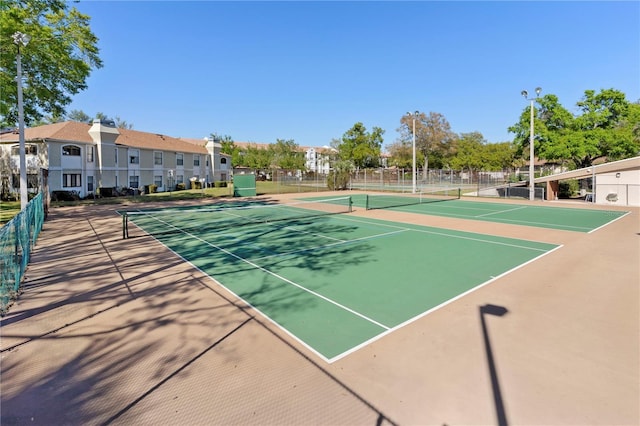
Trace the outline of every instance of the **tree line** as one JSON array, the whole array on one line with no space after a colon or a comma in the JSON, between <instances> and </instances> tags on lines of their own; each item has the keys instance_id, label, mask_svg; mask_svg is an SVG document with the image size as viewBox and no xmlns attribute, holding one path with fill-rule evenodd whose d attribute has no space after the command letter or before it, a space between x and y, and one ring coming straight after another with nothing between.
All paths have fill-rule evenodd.
<instances>
[{"instance_id":1,"label":"tree line","mask_svg":"<svg viewBox=\"0 0 640 426\"><path fill-rule=\"evenodd\" d=\"M257 170L267 170L277 168L289 170L305 170L305 153L301 151L299 146L293 139L277 139L275 143L267 145L266 149L261 147L256 144L250 143L244 148L236 145L232 137L228 135L223 136L216 133L211 133L209 137L222 145L221 152L231 156L231 162L234 167L245 167Z\"/></svg>"},{"instance_id":2,"label":"tree line","mask_svg":"<svg viewBox=\"0 0 640 426\"><path fill-rule=\"evenodd\" d=\"M599 92L586 90L582 99L576 103L578 113L574 114L561 105L556 95L549 94L535 100L534 113L534 145L536 157L572 169L587 167L599 160L612 161L640 155L640 102L629 102L621 91L613 89L604 89ZM414 120L415 126L416 162L426 175L429 168L477 171L506 170L524 165L528 159L530 135L530 105L522 111L519 121L507 129L515 135L513 141L489 143L480 132L455 133L446 118L438 112L407 114L401 117L397 140L387 146L387 166L411 170L413 161ZM333 168L343 170L381 167L385 130L374 126L370 132L361 122L357 122L338 139L332 139L331 146L336 150L330 154ZM280 165L274 153L288 150L299 153L298 163L288 162L287 166L297 164L304 169L304 162L294 141L279 141L266 151L251 145L245 150L233 146L233 138L225 135L222 152L232 155L233 164L253 168L267 168Z\"/></svg>"},{"instance_id":3,"label":"tree line","mask_svg":"<svg viewBox=\"0 0 640 426\"><path fill-rule=\"evenodd\" d=\"M16 127L17 121L16 55L18 47L11 38L17 31L32 36L29 45L21 50L23 73L28 78L23 90L24 119L27 126L69 120L90 122L90 117L82 111L74 110L67 114L66 109L75 94L87 88L87 79L92 71L102 67L97 40L90 27L90 17L81 13L65 0L15 0L10 2L0 1L0 69L0 128ZM573 114L560 103L556 95L548 94L535 100L534 113L534 142L536 156L540 159L562 164L571 169L591 166L595 161L624 159L640 154L640 102L629 102L623 92L613 89L587 90L576 104L577 113ZM412 167L412 143L415 135L417 162L425 172L430 168L485 170L505 169L521 165L528 160L530 105L523 110L519 120L507 129L514 134L514 140L489 144L480 132L455 133L444 116L437 112L409 114L400 117L399 138L387 145L388 165L403 168ZM330 142L336 153L330 153L335 168L354 169L380 166L385 130L374 126L370 132L358 121L339 138ZM232 156L233 164L257 169L275 167L304 170L304 155L294 141L278 139L274 145L265 150L259 149L257 145L242 149L234 145L231 136L222 136L223 152ZM116 116L113 120L117 127L131 129L134 125ZM95 118L109 118L104 114L98 113Z\"/></svg>"}]
</instances>

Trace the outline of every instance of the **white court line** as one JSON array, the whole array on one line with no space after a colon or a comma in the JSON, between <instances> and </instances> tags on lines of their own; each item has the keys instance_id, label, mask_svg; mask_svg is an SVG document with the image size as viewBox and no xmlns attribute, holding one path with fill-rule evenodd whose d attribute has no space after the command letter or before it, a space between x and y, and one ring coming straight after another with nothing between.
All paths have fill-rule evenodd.
<instances>
[{"instance_id":1,"label":"white court line","mask_svg":"<svg viewBox=\"0 0 640 426\"><path fill-rule=\"evenodd\" d=\"M589 228L585 227L551 223L545 222L538 222L509 219L500 218L490 221L498 223L514 224L526 226L541 227L547 229L551 229L565 231L581 231L585 232L589 230ZM439 212L436 213L432 212L426 212L427 215L431 214L436 216L451 217L473 220L475 216L472 216L460 214Z\"/></svg>"},{"instance_id":2,"label":"white court line","mask_svg":"<svg viewBox=\"0 0 640 426\"><path fill-rule=\"evenodd\" d=\"M562 244L548 251L544 250L466 237L437 232L427 231L411 228L402 227L390 224L372 222L350 218L343 216L335 216L340 219L382 227L396 228L398 230L352 240L345 240L346 243L386 236L411 230L448 237L466 239L493 244L498 244L546 252L497 276L491 279L432 308L393 327L386 326L328 298L276 274L218 246L162 220L156 217L152 218L191 237L203 242L252 266L341 308L380 327L385 330L379 334L346 351L331 358L326 357L289 330L284 327L240 296L180 255L151 235L150 236L158 241L178 256L197 269L258 312L259 312L269 321L326 362L332 363L374 342L399 329L427 315L508 274L562 247ZM327 246L343 244L338 242Z\"/></svg>"},{"instance_id":3,"label":"white court line","mask_svg":"<svg viewBox=\"0 0 640 426\"><path fill-rule=\"evenodd\" d=\"M536 251L546 251L546 249L542 249L501 242L463 236L461 235L454 235L442 232L430 231L422 229L407 228L412 231L429 234L444 236L446 237L462 239L490 244L506 246ZM361 220L346 218L339 216L340 219L363 223L380 226L401 228L394 225L382 223L378 224L378 223ZM474 233L463 231L459 231L470 234ZM529 240L520 240L523 241L535 242ZM416 225L421 227L424 225ZM473 234L476 235L483 235L481 234ZM511 238L503 237L509 239Z\"/></svg>"},{"instance_id":4,"label":"white court line","mask_svg":"<svg viewBox=\"0 0 640 426\"><path fill-rule=\"evenodd\" d=\"M592 233L614 222L618 220L631 213L632 212L627 211L626 213L609 222L606 223L588 232L588 233Z\"/></svg>"},{"instance_id":5,"label":"white court line","mask_svg":"<svg viewBox=\"0 0 640 426\"><path fill-rule=\"evenodd\" d=\"M609 224L630 213L631 212L626 212L625 214L592 230L588 227L580 226L572 226L572 225L543 222L525 221L521 220L500 218L494 221L500 223L514 224L528 226L540 227L548 229L591 233ZM497 212L473 216L463 214L449 213L443 212L439 210L435 212L433 211L425 210L425 214L429 214L438 216L462 218L463 219L472 219L505 212L512 210L504 210ZM452 206L445 204L439 205L444 208L449 208L457 210L487 210L470 207ZM535 206L524 206L521 208L532 207L538 209L550 211L553 210L563 210L567 211L572 209L555 207Z\"/></svg>"},{"instance_id":6,"label":"white court line","mask_svg":"<svg viewBox=\"0 0 640 426\"><path fill-rule=\"evenodd\" d=\"M285 282L311 294L328 302L369 322L388 331L389 327L378 322L350 308L314 291L304 287L288 279L254 263L223 248L205 240L191 233L181 229L163 220L154 217L154 219L191 237L202 242L251 266L277 278Z\"/></svg>"},{"instance_id":7,"label":"white court line","mask_svg":"<svg viewBox=\"0 0 640 426\"><path fill-rule=\"evenodd\" d=\"M341 240L335 243L325 245L321 245L313 247L297 250L270 255L256 258L252 259L255 261L263 260L276 257L284 256L312 251L320 249L328 248L338 246L344 244L348 244L377 238L409 231L412 229L406 228L395 231L358 238L350 240Z\"/></svg>"},{"instance_id":8,"label":"white court line","mask_svg":"<svg viewBox=\"0 0 640 426\"><path fill-rule=\"evenodd\" d=\"M473 216L474 217L482 217L509 212L524 209L528 207L526 206L520 206L522 207L518 207L511 209L499 211L496 211L484 214Z\"/></svg>"},{"instance_id":9,"label":"white court line","mask_svg":"<svg viewBox=\"0 0 640 426\"><path fill-rule=\"evenodd\" d=\"M481 288L506 275L555 251L564 246L560 245L551 250L536 257L507 271L480 284L444 302L403 322L379 334L344 352L329 359L328 362L332 363L351 354L364 347L384 337L389 334L414 322L439 309Z\"/></svg>"},{"instance_id":10,"label":"white court line","mask_svg":"<svg viewBox=\"0 0 640 426\"><path fill-rule=\"evenodd\" d=\"M291 226L284 226L282 227L277 227L280 229L289 229L293 230L297 232L308 234L322 238L343 242L346 241L321 234L315 233L297 229ZM257 224L271 224L275 222L266 221L258 220L251 220L252 223ZM230 213L224 212L227 214L236 217L245 219L249 218L241 215ZM238 232L226 232L228 233L223 233L223 235L232 235Z\"/></svg>"}]
</instances>

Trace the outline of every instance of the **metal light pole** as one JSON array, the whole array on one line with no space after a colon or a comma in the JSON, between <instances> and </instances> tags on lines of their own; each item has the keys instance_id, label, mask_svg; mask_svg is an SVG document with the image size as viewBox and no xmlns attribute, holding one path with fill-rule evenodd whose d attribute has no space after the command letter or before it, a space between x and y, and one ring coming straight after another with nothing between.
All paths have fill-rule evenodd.
<instances>
[{"instance_id":1,"label":"metal light pole","mask_svg":"<svg viewBox=\"0 0 640 426\"><path fill-rule=\"evenodd\" d=\"M19 156L20 178L20 193L21 209L25 208L28 202L26 163L24 125L23 99L22 86L22 71L20 49L20 45L26 46L30 40L30 36L19 32L15 32L12 37L17 47L17 85L18 107L19 135Z\"/></svg>"},{"instance_id":2,"label":"metal light pole","mask_svg":"<svg viewBox=\"0 0 640 426\"><path fill-rule=\"evenodd\" d=\"M416 132L415 130L416 118L420 112L416 110L413 114L408 112L407 114L412 117L413 122L412 135L413 133L412 154L412 193L417 193L416 168Z\"/></svg>"},{"instance_id":3,"label":"metal light pole","mask_svg":"<svg viewBox=\"0 0 640 426\"><path fill-rule=\"evenodd\" d=\"M532 202L535 198L534 173L534 106L534 102L538 97L542 90L539 86L535 90L536 94L536 98L528 98L528 93L525 89L520 93L524 98L530 101L530 139L529 143L530 147L529 176L529 198Z\"/></svg>"}]
</instances>

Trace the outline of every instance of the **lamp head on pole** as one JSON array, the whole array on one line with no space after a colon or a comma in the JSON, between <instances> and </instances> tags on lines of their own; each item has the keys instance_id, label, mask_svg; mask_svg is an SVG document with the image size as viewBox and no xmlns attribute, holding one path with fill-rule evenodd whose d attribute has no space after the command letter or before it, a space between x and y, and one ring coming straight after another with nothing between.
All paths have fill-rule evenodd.
<instances>
[{"instance_id":1,"label":"lamp head on pole","mask_svg":"<svg viewBox=\"0 0 640 426\"><path fill-rule=\"evenodd\" d=\"M523 90L522 89L521 94L524 98L527 98L528 96L528 92L527 90Z\"/></svg>"},{"instance_id":2,"label":"lamp head on pole","mask_svg":"<svg viewBox=\"0 0 640 426\"><path fill-rule=\"evenodd\" d=\"M15 44L20 45L27 46L27 45L31 39L32 38L28 35L20 32L15 32L12 36L13 39Z\"/></svg>"},{"instance_id":3,"label":"lamp head on pole","mask_svg":"<svg viewBox=\"0 0 640 426\"><path fill-rule=\"evenodd\" d=\"M542 90L542 88L541 87L537 87L535 90L536 94L536 96L539 96Z\"/></svg>"}]
</instances>

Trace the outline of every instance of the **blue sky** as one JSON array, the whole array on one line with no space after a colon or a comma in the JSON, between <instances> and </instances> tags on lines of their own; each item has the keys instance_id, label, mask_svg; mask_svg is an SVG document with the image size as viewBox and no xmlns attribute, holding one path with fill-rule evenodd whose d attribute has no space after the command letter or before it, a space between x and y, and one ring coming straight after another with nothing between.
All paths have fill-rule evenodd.
<instances>
[{"instance_id":1,"label":"blue sky","mask_svg":"<svg viewBox=\"0 0 640 426\"><path fill-rule=\"evenodd\" d=\"M408 111L437 112L444 115L455 133L480 131L489 143L513 140L507 130L528 105L519 92L541 86L544 94L553 93L567 109L577 114L576 104L588 89L614 88L625 93L630 101L640 100L640 2L433 2L429 1L397 2L287 1L283 2L155 1L82 1L74 6L91 17L91 27L99 41L104 67L91 73L87 90L76 95L68 110L79 109L92 116L99 112L134 123L134 129L178 137L203 138L213 132L231 136L238 141L270 143L279 139L292 139L301 146L322 146L341 136L357 122L384 128L385 146L397 140L401 116Z\"/></svg>"}]
</instances>

